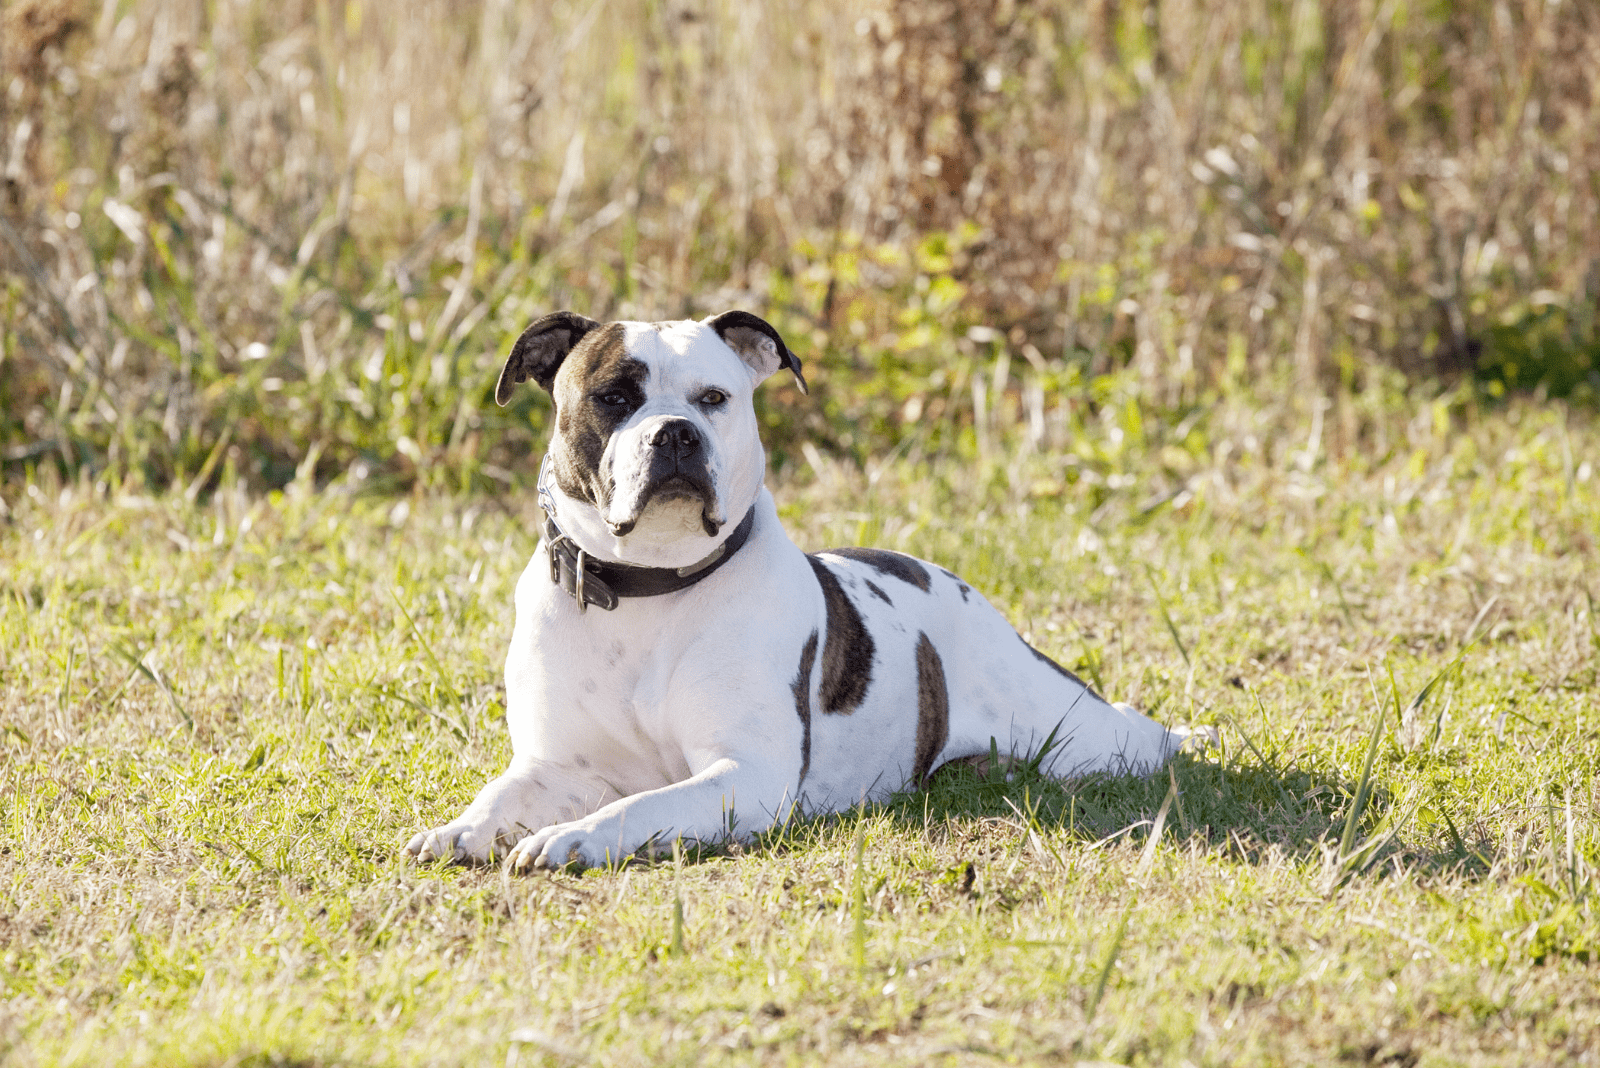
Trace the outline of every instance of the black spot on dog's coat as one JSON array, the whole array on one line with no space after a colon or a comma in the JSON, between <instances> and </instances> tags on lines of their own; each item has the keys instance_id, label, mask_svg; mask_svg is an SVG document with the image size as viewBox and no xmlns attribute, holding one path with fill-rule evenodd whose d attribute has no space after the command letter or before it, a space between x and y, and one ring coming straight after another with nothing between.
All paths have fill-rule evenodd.
<instances>
[{"instance_id":1,"label":"black spot on dog's coat","mask_svg":"<svg viewBox=\"0 0 1600 1068\"><path fill-rule=\"evenodd\" d=\"M1029 644L1018 633L1018 637L1034 656L1034 657L1048 666L1063 677L1077 684L1096 697L1101 697L1087 683L1074 673L1064 667L1052 658Z\"/></svg>"},{"instance_id":2,"label":"black spot on dog's coat","mask_svg":"<svg viewBox=\"0 0 1600 1068\"><path fill-rule=\"evenodd\" d=\"M949 704L946 680L939 654L926 634L919 633L916 655L918 687L918 714L913 779L919 785L925 783L947 741L949 732Z\"/></svg>"},{"instance_id":3,"label":"black spot on dog's coat","mask_svg":"<svg viewBox=\"0 0 1600 1068\"><path fill-rule=\"evenodd\" d=\"M866 564L882 573L899 579L925 592L930 591L930 576L920 562L906 555L881 549L854 547L826 550L829 554Z\"/></svg>"},{"instance_id":4,"label":"black spot on dog's coat","mask_svg":"<svg viewBox=\"0 0 1600 1068\"><path fill-rule=\"evenodd\" d=\"M814 629L803 647L797 672L792 687L797 713L803 728L801 752L802 762L798 783L802 786L809 769L811 741L811 717L810 696L811 676L818 644L818 633Z\"/></svg>"},{"instance_id":5,"label":"black spot on dog's coat","mask_svg":"<svg viewBox=\"0 0 1600 1068\"><path fill-rule=\"evenodd\" d=\"M969 601L970 587L966 584L957 576L953 573L941 567L939 570L946 576L956 583L960 594L964 603Z\"/></svg>"},{"instance_id":6,"label":"black spot on dog's coat","mask_svg":"<svg viewBox=\"0 0 1600 1068\"><path fill-rule=\"evenodd\" d=\"M820 699L823 712L831 714L850 714L859 706L871 681L875 645L863 622L861 615L833 572L818 557L807 554L824 596L827 619L827 630L823 648Z\"/></svg>"}]
</instances>

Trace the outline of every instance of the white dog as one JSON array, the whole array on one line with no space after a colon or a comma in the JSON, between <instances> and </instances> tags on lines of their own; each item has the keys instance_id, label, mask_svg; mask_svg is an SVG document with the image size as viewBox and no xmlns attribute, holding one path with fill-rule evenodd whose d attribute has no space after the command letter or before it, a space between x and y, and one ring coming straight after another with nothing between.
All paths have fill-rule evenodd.
<instances>
[{"instance_id":1,"label":"white dog","mask_svg":"<svg viewBox=\"0 0 1600 1068\"><path fill-rule=\"evenodd\" d=\"M1153 770L1170 756L1187 732L1168 730L1125 705L1108 703L1078 678L1029 645L983 597L949 572L904 555L868 548L805 554L784 533L764 481L765 458L752 405L754 387L785 366L805 389L799 363L771 325L738 310L698 322L601 324L566 311L540 318L516 340L495 393L504 405L516 384L531 378L553 395L557 424L539 482L545 539L517 585L515 626L506 667L507 715L514 757L457 819L413 837L404 850L412 857L483 861L507 854L515 868L616 863L649 843L754 834L801 812L833 811L919 783L946 761L991 753L1033 755L1053 735L1045 766L1053 774Z\"/></svg>"}]
</instances>

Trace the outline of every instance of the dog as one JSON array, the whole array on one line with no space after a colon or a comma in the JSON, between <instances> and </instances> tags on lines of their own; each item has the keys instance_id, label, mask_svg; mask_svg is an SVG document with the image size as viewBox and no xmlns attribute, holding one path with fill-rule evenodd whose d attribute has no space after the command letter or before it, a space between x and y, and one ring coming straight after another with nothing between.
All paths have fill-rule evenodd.
<instances>
[{"instance_id":1,"label":"dog","mask_svg":"<svg viewBox=\"0 0 1600 1068\"><path fill-rule=\"evenodd\" d=\"M806 390L800 363L770 323L736 310L700 321L600 323L565 310L537 319L514 342L495 390L501 406L530 378L554 398L555 430L538 478L543 540L515 588L515 624L504 674L512 761L455 820L415 835L404 848L412 859L487 862L503 856L514 869L604 866L676 838L706 842L756 834L795 815L836 811L919 784L946 762L998 753L1037 757L1051 775L1154 771L1177 749L1187 732L1165 728L1126 705L1107 702L1081 679L1029 645L977 591L943 568L887 550L850 548L806 554L786 536L764 481L766 460L751 399L756 386L783 368Z\"/></svg>"}]
</instances>

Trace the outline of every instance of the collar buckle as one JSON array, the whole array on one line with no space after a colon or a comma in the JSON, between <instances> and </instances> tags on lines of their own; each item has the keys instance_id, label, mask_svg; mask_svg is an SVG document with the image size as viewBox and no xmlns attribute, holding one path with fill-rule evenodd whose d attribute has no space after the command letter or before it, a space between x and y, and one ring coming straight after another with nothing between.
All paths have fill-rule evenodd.
<instances>
[{"instance_id":1,"label":"collar buckle","mask_svg":"<svg viewBox=\"0 0 1600 1068\"><path fill-rule=\"evenodd\" d=\"M545 546L550 565L550 576L552 584L559 586L577 601L580 612L586 612L591 603L609 611L617 607L617 593L597 574L603 565L598 562L563 532L547 513L544 534Z\"/></svg>"},{"instance_id":2,"label":"collar buckle","mask_svg":"<svg viewBox=\"0 0 1600 1068\"><path fill-rule=\"evenodd\" d=\"M586 554L581 547L576 549L576 561L573 569L574 577L574 586L573 595L577 603L580 614L587 612L588 603L585 598Z\"/></svg>"}]
</instances>

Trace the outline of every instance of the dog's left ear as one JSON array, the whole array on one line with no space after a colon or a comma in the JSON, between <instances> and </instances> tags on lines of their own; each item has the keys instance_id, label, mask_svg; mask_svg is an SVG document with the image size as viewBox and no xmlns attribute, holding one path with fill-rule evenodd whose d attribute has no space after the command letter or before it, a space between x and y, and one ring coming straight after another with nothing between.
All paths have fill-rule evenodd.
<instances>
[{"instance_id":1,"label":"dog's left ear","mask_svg":"<svg viewBox=\"0 0 1600 1068\"><path fill-rule=\"evenodd\" d=\"M759 317L745 311L728 311L702 321L713 329L744 363L762 380L784 367L791 371L801 392L808 395L809 390L802 374L800 362L788 348L776 329Z\"/></svg>"},{"instance_id":2,"label":"dog's left ear","mask_svg":"<svg viewBox=\"0 0 1600 1068\"><path fill-rule=\"evenodd\" d=\"M495 398L498 405L504 406L509 402L515 385L532 378L545 390L550 390L559 367L573 347L588 333L602 324L570 311L560 311L543 316L525 329L514 344L497 383Z\"/></svg>"}]
</instances>

